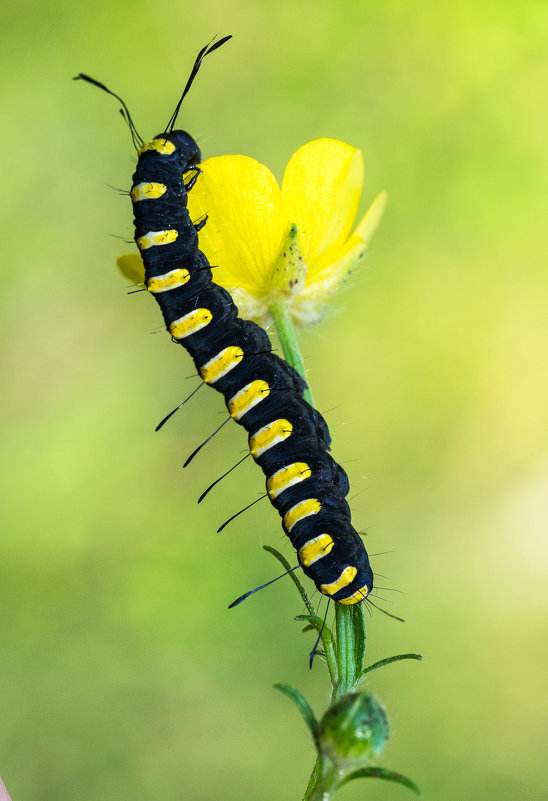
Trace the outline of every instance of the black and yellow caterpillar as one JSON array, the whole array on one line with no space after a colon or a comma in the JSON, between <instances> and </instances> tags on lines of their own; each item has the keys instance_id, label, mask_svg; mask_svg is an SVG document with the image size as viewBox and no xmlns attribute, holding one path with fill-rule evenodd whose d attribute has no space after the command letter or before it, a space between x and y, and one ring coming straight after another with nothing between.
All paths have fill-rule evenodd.
<instances>
[{"instance_id":1,"label":"black and yellow caterpillar","mask_svg":"<svg viewBox=\"0 0 548 801\"><path fill-rule=\"evenodd\" d=\"M323 594L342 604L355 604L365 599L373 588L373 575L363 541L351 524L351 513L345 498L349 490L347 474L328 453L331 439L325 419L302 397L307 384L293 368L272 352L269 336L259 325L241 318L229 293L214 282L206 256L199 250L197 229L206 221L194 226L187 209L187 194L200 175L201 152L188 132L173 129L179 108L204 57L231 37L227 37L201 50L183 94L165 130L146 143L140 140L124 103L124 112L138 146L138 161L131 188L135 227L135 240L145 266L145 286L158 302L171 338L189 352L203 381L223 395L230 417L247 430L250 453L265 474L267 494L281 516L283 528L296 550L301 568ZM82 74L80 77L112 94L104 85Z\"/></svg>"}]
</instances>

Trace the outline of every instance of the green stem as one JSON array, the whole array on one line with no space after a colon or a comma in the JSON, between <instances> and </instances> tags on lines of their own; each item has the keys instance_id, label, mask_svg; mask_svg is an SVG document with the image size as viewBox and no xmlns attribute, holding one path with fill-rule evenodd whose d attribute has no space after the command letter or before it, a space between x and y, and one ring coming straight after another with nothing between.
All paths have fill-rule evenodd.
<instances>
[{"instance_id":1,"label":"green stem","mask_svg":"<svg viewBox=\"0 0 548 801\"><path fill-rule=\"evenodd\" d=\"M340 779L340 775L337 769L331 763L326 760L322 761L318 760L320 768L316 775L316 780L309 795L305 797L304 801L331 801L334 797Z\"/></svg>"},{"instance_id":2,"label":"green stem","mask_svg":"<svg viewBox=\"0 0 548 801\"><path fill-rule=\"evenodd\" d=\"M294 327L291 321L288 306L282 303L278 303L270 307L270 312L273 318L278 336L283 352L285 360L306 380L305 370ZM303 393L304 399L312 406L314 406L312 395L308 386Z\"/></svg>"},{"instance_id":3,"label":"green stem","mask_svg":"<svg viewBox=\"0 0 548 801\"><path fill-rule=\"evenodd\" d=\"M363 627L363 611L360 606L358 618L352 605L335 604L335 647L336 669L329 665L329 672L332 682L331 697L333 701L357 689L363 668L363 637L361 645L357 642L356 629L356 618ZM306 380L303 362L287 304L274 304L270 309L286 361ZM337 772L328 760L317 757L304 797L303 801L327 800L333 797L337 781ZM307 388L303 394L305 400L314 407L311 391Z\"/></svg>"}]
</instances>

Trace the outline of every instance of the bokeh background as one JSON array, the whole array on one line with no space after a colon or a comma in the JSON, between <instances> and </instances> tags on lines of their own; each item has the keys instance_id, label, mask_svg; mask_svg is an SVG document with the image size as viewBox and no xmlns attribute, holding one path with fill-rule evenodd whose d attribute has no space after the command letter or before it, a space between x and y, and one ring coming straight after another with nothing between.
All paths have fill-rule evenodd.
<instances>
[{"instance_id":1,"label":"bokeh background","mask_svg":"<svg viewBox=\"0 0 548 801\"><path fill-rule=\"evenodd\" d=\"M548 8L544 2L354 2L225 0L75 3L24 0L1 10L3 147L2 236L3 497L0 572L0 771L15 801L286 800L301 798L314 754L296 710L271 688L276 680L293 683L322 711L328 682L320 661L307 670L311 640L291 618L303 609L289 581L281 582L229 613L226 604L279 570L260 545L273 544L291 555L273 510L258 505L218 536L216 526L262 490L260 473L247 462L197 508L197 494L236 460L246 443L241 429L227 427L184 474L182 460L222 419L221 398L207 391L157 435L153 426L190 391L191 361L162 334L156 306L145 293L130 295L113 265L133 236L128 199L108 186L127 188L135 158L115 101L70 77L86 70L124 96L143 135L155 135L171 113L198 48L216 34L233 33L234 40L209 59L184 107L182 122L199 140L205 154L245 153L265 162L278 176L298 145L320 136L334 136L363 149L367 172L363 208L384 187L391 198L365 267L322 325L303 334L302 346L314 394L332 429L335 456L351 474L354 515L386 585L397 589L385 606L408 620L404 626L376 613L368 624L368 660L418 650L425 662L400 663L372 675L368 687L386 703L393 735L380 763L410 775L437 801L535 801L545 797L546 581L548 501L546 195L548 168L547 54ZM399 801L408 791L379 781L347 785L339 798Z\"/></svg>"}]
</instances>

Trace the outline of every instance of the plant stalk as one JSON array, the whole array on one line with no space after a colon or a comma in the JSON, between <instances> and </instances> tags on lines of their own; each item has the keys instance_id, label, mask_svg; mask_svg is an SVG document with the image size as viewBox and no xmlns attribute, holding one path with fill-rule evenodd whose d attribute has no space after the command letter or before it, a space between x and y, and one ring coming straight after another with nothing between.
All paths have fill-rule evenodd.
<instances>
[{"instance_id":1,"label":"plant stalk","mask_svg":"<svg viewBox=\"0 0 548 801\"><path fill-rule=\"evenodd\" d=\"M305 381L307 381L304 368L302 357L296 336L295 330L291 321L288 304L280 303L270 307L270 311L274 321L277 333L282 349L285 360L294 368ZM315 407L310 389L307 387L303 393L303 397L311 406Z\"/></svg>"}]
</instances>

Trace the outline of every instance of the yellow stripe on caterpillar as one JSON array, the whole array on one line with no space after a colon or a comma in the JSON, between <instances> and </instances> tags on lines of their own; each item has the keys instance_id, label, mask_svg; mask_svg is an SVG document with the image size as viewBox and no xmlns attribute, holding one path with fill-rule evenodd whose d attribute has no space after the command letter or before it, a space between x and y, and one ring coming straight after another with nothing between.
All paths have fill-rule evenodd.
<instances>
[{"instance_id":1,"label":"yellow stripe on caterpillar","mask_svg":"<svg viewBox=\"0 0 548 801\"><path fill-rule=\"evenodd\" d=\"M151 231L141 237L137 238L136 243L140 250L145 250L151 247L169 244L175 241L179 235L176 229L170 229L172 230L155 231Z\"/></svg>"},{"instance_id":2,"label":"yellow stripe on caterpillar","mask_svg":"<svg viewBox=\"0 0 548 801\"><path fill-rule=\"evenodd\" d=\"M324 533L308 541L299 549L298 553L299 561L303 566L308 567L327 555L332 549L334 545L334 541L329 534Z\"/></svg>"},{"instance_id":3,"label":"yellow stripe on caterpillar","mask_svg":"<svg viewBox=\"0 0 548 801\"><path fill-rule=\"evenodd\" d=\"M203 308L199 308L172 322L169 326L170 332L174 338L179 340L197 332L209 324L212 319L212 314L210 310Z\"/></svg>"},{"instance_id":4,"label":"yellow stripe on caterpillar","mask_svg":"<svg viewBox=\"0 0 548 801\"><path fill-rule=\"evenodd\" d=\"M283 526L288 535L297 522L298 522L308 516L318 513L321 508L321 504L319 500L314 498L310 498L298 503L289 510L283 517Z\"/></svg>"},{"instance_id":5,"label":"yellow stripe on caterpillar","mask_svg":"<svg viewBox=\"0 0 548 801\"><path fill-rule=\"evenodd\" d=\"M370 592L369 586L365 585L347 598L339 599L339 603L346 605L354 604L364 600Z\"/></svg>"},{"instance_id":6,"label":"yellow stripe on caterpillar","mask_svg":"<svg viewBox=\"0 0 548 801\"><path fill-rule=\"evenodd\" d=\"M290 436L294 426L287 420L282 418L276 420L261 428L254 434L249 437L249 445L250 451L254 459L258 458L267 450Z\"/></svg>"},{"instance_id":7,"label":"yellow stripe on caterpillar","mask_svg":"<svg viewBox=\"0 0 548 801\"><path fill-rule=\"evenodd\" d=\"M329 584L321 584L319 588L322 594L330 596L335 594L353 581L357 573L357 568L353 566L347 566L341 573L337 580Z\"/></svg>"},{"instance_id":8,"label":"yellow stripe on caterpillar","mask_svg":"<svg viewBox=\"0 0 548 801\"><path fill-rule=\"evenodd\" d=\"M214 357L200 368L200 374L205 383L213 384L238 365L244 355L243 350L238 346L229 346L221 351Z\"/></svg>"},{"instance_id":9,"label":"yellow stripe on caterpillar","mask_svg":"<svg viewBox=\"0 0 548 801\"><path fill-rule=\"evenodd\" d=\"M156 138L148 142L144 142L139 149L138 154L139 156L146 151L156 151L163 155L169 155L173 153L176 148L174 143L164 138Z\"/></svg>"},{"instance_id":10,"label":"yellow stripe on caterpillar","mask_svg":"<svg viewBox=\"0 0 548 801\"><path fill-rule=\"evenodd\" d=\"M150 199L156 199L164 195L167 190L167 186L161 183L147 182L137 184L133 187L130 193L131 198L134 203L140 201Z\"/></svg>"},{"instance_id":11,"label":"yellow stripe on caterpillar","mask_svg":"<svg viewBox=\"0 0 548 801\"><path fill-rule=\"evenodd\" d=\"M177 288L184 285L189 280L190 276L188 270L182 268L171 271L162 275L156 276L148 280L147 285L147 289L154 294Z\"/></svg>"},{"instance_id":12,"label":"yellow stripe on caterpillar","mask_svg":"<svg viewBox=\"0 0 548 801\"><path fill-rule=\"evenodd\" d=\"M270 393L270 389L268 383L262 379L258 379L245 386L234 395L228 402L228 409L230 414L233 419L238 420L242 418L251 408L255 406L267 397Z\"/></svg>"},{"instance_id":13,"label":"yellow stripe on caterpillar","mask_svg":"<svg viewBox=\"0 0 548 801\"><path fill-rule=\"evenodd\" d=\"M272 500L279 496L284 490L310 477L312 472L308 464L301 462L297 462L281 469L268 478L266 485L268 496Z\"/></svg>"}]
</instances>

